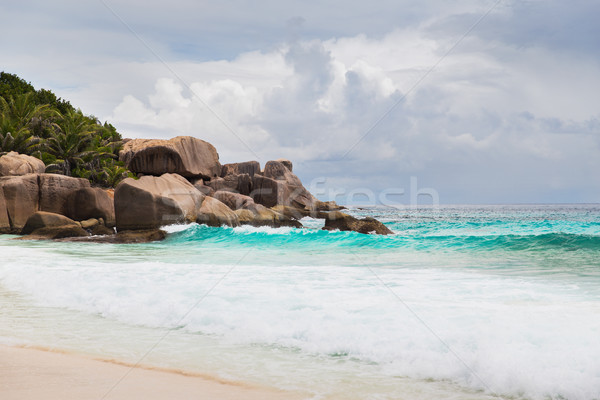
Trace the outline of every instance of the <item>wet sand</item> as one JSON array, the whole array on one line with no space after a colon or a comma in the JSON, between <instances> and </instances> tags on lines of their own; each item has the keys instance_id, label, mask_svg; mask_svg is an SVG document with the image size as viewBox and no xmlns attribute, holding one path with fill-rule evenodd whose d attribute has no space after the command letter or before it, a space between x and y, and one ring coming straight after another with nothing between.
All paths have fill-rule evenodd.
<instances>
[{"instance_id":1,"label":"wet sand","mask_svg":"<svg viewBox=\"0 0 600 400\"><path fill-rule=\"evenodd\" d=\"M144 399L150 400L183 399L227 399L267 400L300 399L309 397L296 393L286 392L274 389L182 372L141 366L136 367L113 361L95 359L68 353L29 348L5 346L0 346L0 397L4 400L41 399L117 400Z\"/></svg>"}]
</instances>

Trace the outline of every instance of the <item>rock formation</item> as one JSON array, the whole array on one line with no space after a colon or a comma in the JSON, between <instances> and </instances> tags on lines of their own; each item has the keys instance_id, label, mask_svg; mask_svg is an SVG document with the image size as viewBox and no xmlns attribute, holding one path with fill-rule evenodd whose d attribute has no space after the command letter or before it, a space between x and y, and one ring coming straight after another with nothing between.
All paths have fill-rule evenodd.
<instances>
[{"instance_id":1,"label":"rock formation","mask_svg":"<svg viewBox=\"0 0 600 400\"><path fill-rule=\"evenodd\" d=\"M226 191L217 191L211 196L220 201L226 205L233 210L243 209L247 209L256 205L251 197L243 195L243 194Z\"/></svg>"},{"instance_id":2,"label":"rock formation","mask_svg":"<svg viewBox=\"0 0 600 400\"><path fill-rule=\"evenodd\" d=\"M393 232L382 223L374 218L369 217L361 219L358 219L347 214L338 211L335 211L328 213L325 222L324 230L328 230L353 231L366 234L371 233L381 234L383 235L392 234Z\"/></svg>"},{"instance_id":3,"label":"rock formation","mask_svg":"<svg viewBox=\"0 0 600 400\"><path fill-rule=\"evenodd\" d=\"M71 192L68 198L68 209L66 215L78 221L86 220L91 218L96 219L101 218L104 220L107 227L114 227L116 222L115 218L114 197L106 189L88 187L75 190Z\"/></svg>"},{"instance_id":4,"label":"rock formation","mask_svg":"<svg viewBox=\"0 0 600 400\"><path fill-rule=\"evenodd\" d=\"M235 174L227 175L223 177L216 178L206 183L206 184L212 188L216 191L228 191L238 193L245 195L250 195L252 191L252 177L248 174L245 173L241 174Z\"/></svg>"},{"instance_id":5,"label":"rock formation","mask_svg":"<svg viewBox=\"0 0 600 400\"><path fill-rule=\"evenodd\" d=\"M252 196L255 202L263 205L267 207L273 207L277 205L281 205L290 206L301 209L312 209L317 201L303 185L299 179L284 163L277 161L268 161L265 167L262 175L255 175L253 178L253 187ZM289 163L290 168L292 163Z\"/></svg>"},{"instance_id":6,"label":"rock formation","mask_svg":"<svg viewBox=\"0 0 600 400\"><path fill-rule=\"evenodd\" d=\"M30 216L39 210L39 202L40 196L38 180L39 175L35 174L27 174L29 175L4 177L0 177L0 188L3 192L6 205L6 209L10 223L10 231L17 234L23 227Z\"/></svg>"},{"instance_id":7,"label":"rock formation","mask_svg":"<svg viewBox=\"0 0 600 400\"><path fill-rule=\"evenodd\" d=\"M22 235L29 235L29 239L57 239L71 237L82 237L89 236L89 233L83 229L79 223L59 214L47 212L36 212L30 216L21 232Z\"/></svg>"},{"instance_id":8,"label":"rock formation","mask_svg":"<svg viewBox=\"0 0 600 400\"><path fill-rule=\"evenodd\" d=\"M0 158L0 233L32 233L37 238L61 238L73 236L99 235L108 235L107 242L147 241L164 238L164 232L156 230L162 226L177 223L195 222L215 226L237 226L241 223L256 226L283 226L302 227L299 220L306 216L326 219L324 229L352 230L363 233L390 234L391 230L372 218L358 219L338 211L343 208L332 202L321 202L312 195L293 172L293 163L286 159L268 161L262 171L257 161L251 161L221 165L217 151L210 143L191 137L178 137L168 140L135 139L126 141L119 157L132 171L138 174L139 179L126 178L113 190L93 188L88 180L60 175L43 173L43 163L32 157L11 153ZM116 227L120 235L117 240L111 227ZM130 231L143 231L148 234L125 233Z\"/></svg>"},{"instance_id":9,"label":"rock formation","mask_svg":"<svg viewBox=\"0 0 600 400\"><path fill-rule=\"evenodd\" d=\"M6 154L0 157L0 176L17 176L31 174L33 173L38 174L44 173L46 168L44 164L40 159L27 155L23 155L13 151Z\"/></svg>"},{"instance_id":10,"label":"rock formation","mask_svg":"<svg viewBox=\"0 0 600 400\"><path fill-rule=\"evenodd\" d=\"M114 202L117 230L153 229L166 225L185 222L195 222L205 196L184 178L176 174L166 173L159 177L151 176L144 176L137 180L128 178L119 183L115 190L115 198Z\"/></svg>"},{"instance_id":11,"label":"rock formation","mask_svg":"<svg viewBox=\"0 0 600 400\"><path fill-rule=\"evenodd\" d=\"M4 196L4 192L0 186L0 234L11 233L11 225Z\"/></svg>"},{"instance_id":12,"label":"rock formation","mask_svg":"<svg viewBox=\"0 0 600 400\"><path fill-rule=\"evenodd\" d=\"M237 215L228 207L223 203L215 198L210 197L206 197L203 201L198 214L196 221L198 223L216 227L224 225L234 227L240 225Z\"/></svg>"},{"instance_id":13,"label":"rock formation","mask_svg":"<svg viewBox=\"0 0 600 400\"><path fill-rule=\"evenodd\" d=\"M119 159L124 162L131 172L140 174L160 176L166 173L175 173L185 177L200 177L211 179L221 174L221 165L219 161L219 156L215 148L209 143L193 137L181 136L169 140L149 139L135 139L127 141L124 145L119 155Z\"/></svg>"},{"instance_id":14,"label":"rock formation","mask_svg":"<svg viewBox=\"0 0 600 400\"><path fill-rule=\"evenodd\" d=\"M81 225L75 221L65 216L59 214L48 212L38 211L33 214L27 219L26 223L21 232L22 235L30 234L36 230L42 228L51 228L63 226L74 226L81 227Z\"/></svg>"},{"instance_id":15,"label":"rock formation","mask_svg":"<svg viewBox=\"0 0 600 400\"><path fill-rule=\"evenodd\" d=\"M10 222L10 231L17 233L22 229L29 217L37 211L51 212L68 216L68 199L74 190L91 187L89 181L79 178L74 178L61 175L45 174L32 174L17 176L0 177L0 189L3 193L6 211ZM3 214L0 210L0 219Z\"/></svg>"},{"instance_id":16,"label":"rock formation","mask_svg":"<svg viewBox=\"0 0 600 400\"><path fill-rule=\"evenodd\" d=\"M256 174L261 174L260 163L256 161L248 161L246 162L236 163L232 163L223 165L220 176L224 177L228 175L232 175L247 174L252 177Z\"/></svg>"},{"instance_id":17,"label":"rock formation","mask_svg":"<svg viewBox=\"0 0 600 400\"><path fill-rule=\"evenodd\" d=\"M69 204L72 193L80 189L86 188L90 189L90 183L87 179L70 177L56 174L39 174L38 177L40 196L39 210L42 211L52 212L69 216Z\"/></svg>"},{"instance_id":18,"label":"rock formation","mask_svg":"<svg viewBox=\"0 0 600 400\"><path fill-rule=\"evenodd\" d=\"M266 226L279 227L283 226L302 227L301 223L294 219L259 204L256 204L251 197L226 191L216 191L214 197L222 202L235 212L241 224L257 226Z\"/></svg>"}]
</instances>

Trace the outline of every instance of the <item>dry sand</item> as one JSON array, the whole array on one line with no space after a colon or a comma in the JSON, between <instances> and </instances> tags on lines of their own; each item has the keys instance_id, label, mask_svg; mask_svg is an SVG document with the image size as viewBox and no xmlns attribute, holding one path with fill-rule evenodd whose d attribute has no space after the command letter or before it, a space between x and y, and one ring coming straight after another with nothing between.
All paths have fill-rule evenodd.
<instances>
[{"instance_id":1,"label":"dry sand","mask_svg":"<svg viewBox=\"0 0 600 400\"><path fill-rule=\"evenodd\" d=\"M72 354L28 348L4 346L0 346L0 396L1 400L42 399L112 400L119 399L127 400L140 399L154 400L213 399L246 399L251 400L300 399L308 397L297 393L286 392L268 388L227 381L176 371L131 366L111 361L103 361Z\"/></svg>"}]
</instances>

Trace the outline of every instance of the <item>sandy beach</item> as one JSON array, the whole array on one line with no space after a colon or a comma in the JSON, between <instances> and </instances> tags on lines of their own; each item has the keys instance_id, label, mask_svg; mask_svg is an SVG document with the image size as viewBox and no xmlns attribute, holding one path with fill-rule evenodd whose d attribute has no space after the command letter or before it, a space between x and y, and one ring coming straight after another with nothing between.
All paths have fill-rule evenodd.
<instances>
[{"instance_id":1,"label":"sandy beach","mask_svg":"<svg viewBox=\"0 0 600 400\"><path fill-rule=\"evenodd\" d=\"M171 371L146 367L135 367L108 360L104 361L67 353L20 347L0 346L0 391L2 400L48 399L97 399L146 399L150 400L175 399L263 399L301 399L302 395L236 382L232 382L176 371Z\"/></svg>"}]
</instances>

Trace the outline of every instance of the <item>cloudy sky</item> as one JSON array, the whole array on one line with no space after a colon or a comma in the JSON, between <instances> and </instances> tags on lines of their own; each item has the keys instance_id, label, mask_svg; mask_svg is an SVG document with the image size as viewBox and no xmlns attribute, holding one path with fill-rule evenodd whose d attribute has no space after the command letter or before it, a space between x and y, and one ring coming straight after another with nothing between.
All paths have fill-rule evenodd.
<instances>
[{"instance_id":1,"label":"cloudy sky","mask_svg":"<svg viewBox=\"0 0 600 400\"><path fill-rule=\"evenodd\" d=\"M507 203L600 202L600 3L591 1L520 0L392 1L365 2L345 1L248 1L144 0L37 1L27 0L0 2L0 70L18 74L36 86L50 89L88 113L110 122L126 137L166 138L190 134L215 144L224 163L256 159L262 163L281 156L293 160L295 172L324 199L338 194L337 201L367 201L361 191L389 202L430 204L432 197L418 193L438 193L440 203Z\"/></svg>"}]
</instances>

